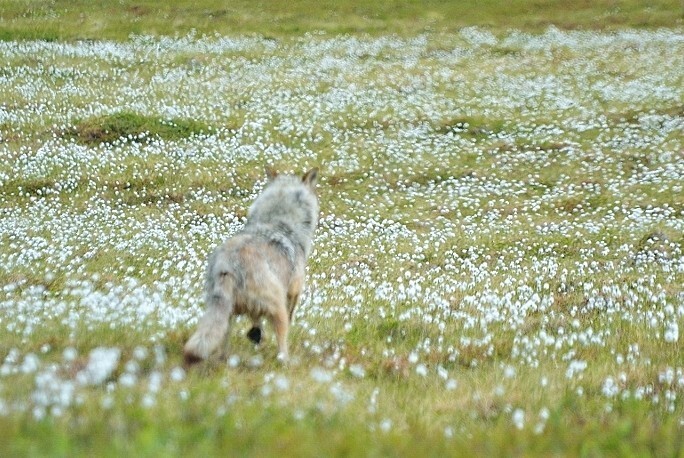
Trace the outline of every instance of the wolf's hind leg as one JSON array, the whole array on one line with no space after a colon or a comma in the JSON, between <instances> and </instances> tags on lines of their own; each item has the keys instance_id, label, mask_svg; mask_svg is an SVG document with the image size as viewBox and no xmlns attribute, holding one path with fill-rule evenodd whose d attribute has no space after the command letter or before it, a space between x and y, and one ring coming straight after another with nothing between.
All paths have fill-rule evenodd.
<instances>
[{"instance_id":1,"label":"wolf's hind leg","mask_svg":"<svg viewBox=\"0 0 684 458\"><path fill-rule=\"evenodd\" d=\"M295 294L288 294L287 299L288 297L288 316L290 324L292 324L294 317L294 312L299 300L299 293Z\"/></svg>"},{"instance_id":2,"label":"wolf's hind leg","mask_svg":"<svg viewBox=\"0 0 684 458\"><path fill-rule=\"evenodd\" d=\"M304 266L302 265L298 270L290 284L287 293L287 305L289 321L290 325L292 325L294 317L294 312L297 305L298 304L303 287L304 279Z\"/></svg>"},{"instance_id":3,"label":"wolf's hind leg","mask_svg":"<svg viewBox=\"0 0 684 458\"><path fill-rule=\"evenodd\" d=\"M185 345L184 350L185 363L190 365L208 358L221 344L225 340L233 310L233 279L226 275L220 275L213 287L207 294L207 307L205 313L200 320L197 329Z\"/></svg>"},{"instance_id":4,"label":"wolf's hind leg","mask_svg":"<svg viewBox=\"0 0 684 458\"><path fill-rule=\"evenodd\" d=\"M278 359L283 362L287 362L289 357L288 350L288 342L289 320L288 311L283 303L282 306L276 308L275 314L271 317L275 330L278 347Z\"/></svg>"}]
</instances>

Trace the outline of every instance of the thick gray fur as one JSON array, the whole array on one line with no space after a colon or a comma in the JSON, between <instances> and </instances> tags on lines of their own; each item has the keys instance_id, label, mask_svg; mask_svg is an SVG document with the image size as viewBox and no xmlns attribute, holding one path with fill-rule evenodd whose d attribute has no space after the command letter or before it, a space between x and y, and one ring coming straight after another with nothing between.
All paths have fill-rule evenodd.
<instances>
[{"instance_id":1,"label":"thick gray fur","mask_svg":"<svg viewBox=\"0 0 684 458\"><path fill-rule=\"evenodd\" d=\"M287 334L303 286L306 261L311 251L314 232L318 221L319 205L315 190L319 171L313 168L302 177L287 175L273 176L264 190L251 206L244 229L215 250L209 257L207 270L205 291L206 311L199 323L198 328L185 345L184 351L186 363L190 364L206 359L217 350L225 339L232 315L246 314L250 316L255 326L259 327L261 317L268 317L274 326L278 342L279 358L286 361L288 357Z\"/></svg>"}]
</instances>

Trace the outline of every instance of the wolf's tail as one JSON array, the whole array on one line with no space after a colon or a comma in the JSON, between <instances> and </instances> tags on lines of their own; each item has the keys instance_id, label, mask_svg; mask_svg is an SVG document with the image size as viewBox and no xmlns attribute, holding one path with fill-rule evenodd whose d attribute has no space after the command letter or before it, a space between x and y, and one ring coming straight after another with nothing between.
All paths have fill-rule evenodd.
<instances>
[{"instance_id":1,"label":"wolf's tail","mask_svg":"<svg viewBox=\"0 0 684 458\"><path fill-rule=\"evenodd\" d=\"M230 319L233 313L235 297L235 281L231 274L219 273L214 278L208 278L206 302L208 307L199 322L198 328L185 345L184 350L184 358L187 366L208 358L223 342L228 331Z\"/></svg>"}]
</instances>

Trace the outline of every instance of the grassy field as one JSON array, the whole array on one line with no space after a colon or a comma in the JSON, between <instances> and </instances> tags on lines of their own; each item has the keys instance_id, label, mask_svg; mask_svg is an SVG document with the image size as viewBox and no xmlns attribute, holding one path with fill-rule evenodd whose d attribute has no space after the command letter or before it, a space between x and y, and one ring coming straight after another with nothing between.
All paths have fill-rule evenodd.
<instances>
[{"instance_id":1,"label":"grassy field","mask_svg":"<svg viewBox=\"0 0 684 458\"><path fill-rule=\"evenodd\" d=\"M228 3L220 0L208 0L161 2L157 0L111 0L94 2L90 0L4 0L0 14L0 39L45 39L49 40L98 39L126 40L131 34L187 35L190 31L211 35L257 34L277 37L299 35L307 32L391 34L410 35L428 32L456 32L464 26L483 26L498 30L521 29L540 32L550 25L566 29L590 29L613 30L626 27L648 28L682 27L684 18L684 5L678 0L584 0L569 2L561 0L532 1L528 0L430 0L426 1L400 0L374 2L341 0L271 0L267 1L235 0Z\"/></svg>"},{"instance_id":2,"label":"grassy field","mask_svg":"<svg viewBox=\"0 0 684 458\"><path fill-rule=\"evenodd\" d=\"M354 6L340 1L326 11L307 2L266 3L257 12L243 3L204 1L161 6L151 2L4 2L0 18L0 192L0 456L349 455L353 456L628 455L682 456L684 452L684 364L681 347L684 324L684 39L679 2L577 2L574 7L518 1L498 10L492 2L393 2ZM291 365L279 365L272 328L259 348L247 341L248 321L235 321L224 355L190 371L182 367L181 350L202 311L203 273L208 252L242 227L248 206L265 184L264 165L296 174L319 165L321 213L305 290L290 336Z\"/></svg>"}]
</instances>

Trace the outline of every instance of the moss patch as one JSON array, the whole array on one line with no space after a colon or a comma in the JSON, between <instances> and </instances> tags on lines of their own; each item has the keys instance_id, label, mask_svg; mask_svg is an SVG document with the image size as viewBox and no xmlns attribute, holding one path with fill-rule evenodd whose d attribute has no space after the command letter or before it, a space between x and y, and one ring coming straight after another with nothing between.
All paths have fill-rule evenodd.
<instances>
[{"instance_id":1,"label":"moss patch","mask_svg":"<svg viewBox=\"0 0 684 458\"><path fill-rule=\"evenodd\" d=\"M122 138L136 142L143 142L153 138L160 138L166 140L176 140L211 131L211 127L199 121L178 118L166 119L159 117L142 115L130 112L119 112L110 115L100 116L77 121L73 128L66 132L66 136L75 138L79 143L90 144L109 143Z\"/></svg>"}]
</instances>

